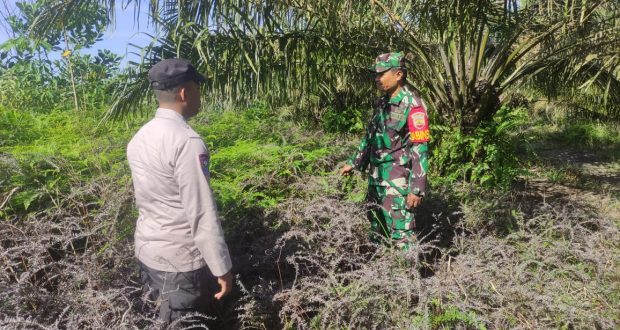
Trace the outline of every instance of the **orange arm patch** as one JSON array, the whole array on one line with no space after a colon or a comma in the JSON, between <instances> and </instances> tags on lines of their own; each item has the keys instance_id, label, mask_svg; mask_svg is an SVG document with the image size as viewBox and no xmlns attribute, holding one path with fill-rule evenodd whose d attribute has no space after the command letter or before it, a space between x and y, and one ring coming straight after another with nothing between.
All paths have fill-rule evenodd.
<instances>
[{"instance_id":1,"label":"orange arm patch","mask_svg":"<svg viewBox=\"0 0 620 330\"><path fill-rule=\"evenodd\" d=\"M424 107L420 106L412 107L409 113L407 120L408 126L410 133L410 138L411 142L417 143L421 143L430 141L430 134L428 117Z\"/></svg>"}]
</instances>

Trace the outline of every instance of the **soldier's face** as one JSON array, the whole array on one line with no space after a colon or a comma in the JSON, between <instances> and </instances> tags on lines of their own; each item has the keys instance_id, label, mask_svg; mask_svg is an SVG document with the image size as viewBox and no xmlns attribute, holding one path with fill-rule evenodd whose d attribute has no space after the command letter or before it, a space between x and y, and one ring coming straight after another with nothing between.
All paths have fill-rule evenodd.
<instances>
[{"instance_id":1,"label":"soldier's face","mask_svg":"<svg viewBox=\"0 0 620 330\"><path fill-rule=\"evenodd\" d=\"M375 74L375 79L376 87L382 92L390 92L399 86L399 82L402 77L402 71L398 70L390 69L383 72Z\"/></svg>"}]
</instances>

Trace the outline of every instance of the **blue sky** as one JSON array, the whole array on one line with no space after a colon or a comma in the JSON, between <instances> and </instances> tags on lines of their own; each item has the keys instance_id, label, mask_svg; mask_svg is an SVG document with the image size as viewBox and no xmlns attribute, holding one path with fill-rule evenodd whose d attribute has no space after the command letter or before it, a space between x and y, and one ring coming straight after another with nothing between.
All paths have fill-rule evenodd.
<instances>
[{"instance_id":1,"label":"blue sky","mask_svg":"<svg viewBox=\"0 0 620 330\"><path fill-rule=\"evenodd\" d=\"M129 44L135 44L139 46L144 46L149 44L152 40L146 33L153 35L155 34L154 28L147 23L147 14L141 13L139 21L135 23L133 6L124 10L120 8L116 8L116 22L115 26L110 26L103 36L103 39L95 44L90 51L96 54L98 49L107 49L117 54L121 55L125 58L124 63L128 60L137 61L140 59L139 55L132 54L140 51Z\"/></svg>"},{"instance_id":2,"label":"blue sky","mask_svg":"<svg viewBox=\"0 0 620 330\"><path fill-rule=\"evenodd\" d=\"M83 50L84 53L97 54L97 49L107 49L115 53L124 57L123 64L125 64L129 61L139 61L141 56L132 53L140 52L135 48L129 44L135 44L139 46L143 46L147 45L151 42L151 38L144 33L155 34L154 28L147 23L147 14L141 13L138 23L134 19L134 10L133 5L124 10L121 8L121 1L118 1L116 11L116 25L110 26L103 36L102 40L96 43L91 49ZM0 24L0 44L6 41L9 37L6 30L7 24L3 20ZM0 8L3 12L14 9L16 0L5 1L9 8Z\"/></svg>"}]
</instances>

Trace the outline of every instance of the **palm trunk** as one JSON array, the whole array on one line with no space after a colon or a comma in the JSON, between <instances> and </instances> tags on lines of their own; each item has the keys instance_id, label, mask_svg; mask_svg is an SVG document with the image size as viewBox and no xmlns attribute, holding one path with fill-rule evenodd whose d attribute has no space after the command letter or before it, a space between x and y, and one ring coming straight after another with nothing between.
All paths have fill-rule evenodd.
<instances>
[{"instance_id":1,"label":"palm trunk","mask_svg":"<svg viewBox=\"0 0 620 330\"><path fill-rule=\"evenodd\" d=\"M72 64L70 58L70 54L65 58L67 59L68 67L69 70L73 93L74 105L76 112L79 112L79 109L78 100L75 81L73 72L72 68ZM67 34L66 29L62 29L64 30L64 35L65 45L67 50L69 49L68 38Z\"/></svg>"}]
</instances>

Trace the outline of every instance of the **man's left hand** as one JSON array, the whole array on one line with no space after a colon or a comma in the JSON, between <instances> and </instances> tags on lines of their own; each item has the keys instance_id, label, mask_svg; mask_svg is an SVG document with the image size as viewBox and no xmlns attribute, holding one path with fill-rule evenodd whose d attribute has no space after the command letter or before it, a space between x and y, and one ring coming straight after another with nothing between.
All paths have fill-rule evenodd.
<instances>
[{"instance_id":1,"label":"man's left hand","mask_svg":"<svg viewBox=\"0 0 620 330\"><path fill-rule=\"evenodd\" d=\"M229 272L217 278L218 284L219 284L221 289L220 292L216 293L214 297L218 300L221 300L223 296L227 295L232 289L233 283L233 275L231 271L229 271Z\"/></svg>"},{"instance_id":2,"label":"man's left hand","mask_svg":"<svg viewBox=\"0 0 620 330\"><path fill-rule=\"evenodd\" d=\"M414 208L420 205L422 201L422 197L418 196L414 194L411 193L407 195L406 201L406 205L408 209Z\"/></svg>"}]
</instances>

